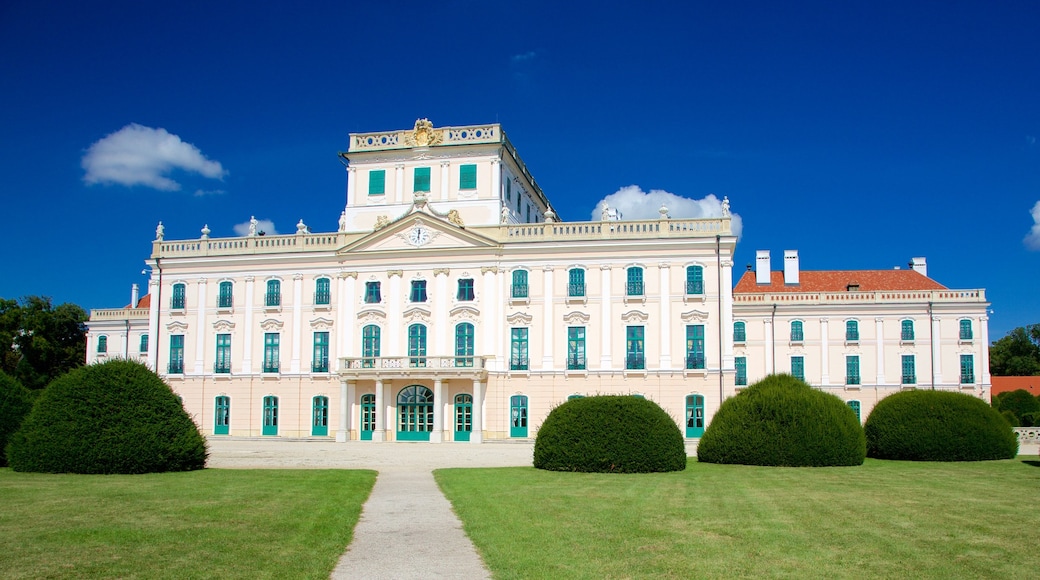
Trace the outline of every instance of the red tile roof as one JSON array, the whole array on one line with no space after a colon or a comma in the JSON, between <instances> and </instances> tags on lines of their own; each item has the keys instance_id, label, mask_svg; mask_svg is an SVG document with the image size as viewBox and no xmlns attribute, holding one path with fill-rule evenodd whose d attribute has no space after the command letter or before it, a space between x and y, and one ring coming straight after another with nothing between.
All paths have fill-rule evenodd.
<instances>
[{"instance_id":1,"label":"red tile roof","mask_svg":"<svg viewBox=\"0 0 1040 580\"><path fill-rule=\"evenodd\" d=\"M147 294L139 299L136 306L129 304L123 308L150 308L150 294Z\"/></svg>"},{"instance_id":2,"label":"red tile roof","mask_svg":"<svg viewBox=\"0 0 1040 580\"><path fill-rule=\"evenodd\" d=\"M1021 389L1029 392L1035 396L1040 395L1040 376L991 376L991 396L995 396L1000 393L1009 392Z\"/></svg>"},{"instance_id":3,"label":"red tile roof","mask_svg":"<svg viewBox=\"0 0 1040 580\"><path fill-rule=\"evenodd\" d=\"M857 284L861 292L917 290L943 290L947 287L911 269L899 270L802 271L799 274L799 285L785 285L783 271L771 271L771 283L767 285L756 284L756 274L753 270L745 272L734 289L734 294L745 293L812 292L846 292L849 285Z\"/></svg>"}]
</instances>

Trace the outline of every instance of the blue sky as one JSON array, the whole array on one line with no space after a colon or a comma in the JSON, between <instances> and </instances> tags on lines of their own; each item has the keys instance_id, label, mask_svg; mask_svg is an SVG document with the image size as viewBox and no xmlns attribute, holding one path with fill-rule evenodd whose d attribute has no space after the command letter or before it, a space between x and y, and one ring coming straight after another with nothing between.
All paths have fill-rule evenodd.
<instances>
[{"instance_id":1,"label":"blue sky","mask_svg":"<svg viewBox=\"0 0 1040 580\"><path fill-rule=\"evenodd\" d=\"M771 249L778 268L783 249L799 249L803 269L872 269L905 266L912 256L926 256L931 277L951 288L986 288L992 305L991 338L1040 319L1040 33L1040 3L943 1L542 3L452 2L161 3L6 1L0 5L0 188L6 210L0 216L0 298L42 294L90 308L123 306L140 275L159 219L169 239L197 237L207 223L215 236L229 236L252 215L271 221L277 232L291 232L301 218L315 231L333 231L345 198L345 173L335 154L348 147L348 133L408 128L421 116L438 126L500 122L563 220L587 220L600 200L626 187L665 191L693 200L726 195L744 223L736 258L739 273L759 249ZM130 159L142 173L133 179L91 161L91 146L119 131L138 153L165 143L170 155Z\"/></svg>"}]
</instances>

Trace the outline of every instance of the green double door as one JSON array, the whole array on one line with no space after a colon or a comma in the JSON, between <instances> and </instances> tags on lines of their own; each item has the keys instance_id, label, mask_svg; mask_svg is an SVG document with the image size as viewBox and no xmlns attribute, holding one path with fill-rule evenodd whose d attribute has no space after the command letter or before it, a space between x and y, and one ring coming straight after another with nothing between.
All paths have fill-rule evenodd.
<instances>
[{"instance_id":1,"label":"green double door","mask_svg":"<svg viewBox=\"0 0 1040 580\"><path fill-rule=\"evenodd\" d=\"M521 395L513 395L510 400L510 437L518 437L523 438L528 436L528 397Z\"/></svg>"},{"instance_id":2,"label":"green double door","mask_svg":"<svg viewBox=\"0 0 1040 580\"><path fill-rule=\"evenodd\" d=\"M376 422L376 415L375 394L366 394L361 396L360 415L360 440L372 440Z\"/></svg>"},{"instance_id":3,"label":"green double door","mask_svg":"<svg viewBox=\"0 0 1040 580\"><path fill-rule=\"evenodd\" d=\"M278 397L274 396L265 396L263 399L263 414L262 435L267 436L274 436L278 434Z\"/></svg>"},{"instance_id":4,"label":"green double door","mask_svg":"<svg viewBox=\"0 0 1040 580\"><path fill-rule=\"evenodd\" d=\"M688 395L686 398L686 438L698 438L702 436L704 432L705 423L704 412L704 397L700 395Z\"/></svg>"},{"instance_id":5,"label":"green double door","mask_svg":"<svg viewBox=\"0 0 1040 580\"><path fill-rule=\"evenodd\" d=\"M472 395L466 394L460 394L455 396L454 402L455 416L455 423L454 440L461 442L469 442L473 427L472 415L473 407L473 402Z\"/></svg>"},{"instance_id":6,"label":"green double door","mask_svg":"<svg viewBox=\"0 0 1040 580\"><path fill-rule=\"evenodd\" d=\"M433 429L434 399L433 392L426 387L419 385L412 385L400 390L397 401L398 411L397 441L429 441Z\"/></svg>"},{"instance_id":7,"label":"green double door","mask_svg":"<svg viewBox=\"0 0 1040 580\"><path fill-rule=\"evenodd\" d=\"M313 398L312 413L312 436L328 436L328 427L329 411L328 398L324 396L317 396Z\"/></svg>"}]
</instances>

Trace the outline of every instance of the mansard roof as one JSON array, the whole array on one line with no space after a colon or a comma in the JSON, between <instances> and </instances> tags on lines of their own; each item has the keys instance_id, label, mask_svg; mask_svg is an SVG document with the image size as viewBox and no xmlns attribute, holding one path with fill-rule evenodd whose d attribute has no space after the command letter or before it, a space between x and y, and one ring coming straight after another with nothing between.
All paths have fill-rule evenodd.
<instances>
[{"instance_id":1,"label":"mansard roof","mask_svg":"<svg viewBox=\"0 0 1040 580\"><path fill-rule=\"evenodd\" d=\"M783 271L771 271L770 284L757 284L755 271L746 271L734 289L734 294L773 293L786 292L847 292L850 286L858 286L858 290L862 292L888 291L943 290L948 288L912 269L900 270L845 270L799 271L799 284L785 284Z\"/></svg>"}]
</instances>

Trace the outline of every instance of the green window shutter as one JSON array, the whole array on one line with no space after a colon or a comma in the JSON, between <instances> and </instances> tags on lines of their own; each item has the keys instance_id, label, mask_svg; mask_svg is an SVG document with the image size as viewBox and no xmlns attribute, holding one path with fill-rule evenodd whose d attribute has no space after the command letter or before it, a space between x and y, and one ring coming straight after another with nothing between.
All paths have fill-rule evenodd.
<instances>
[{"instance_id":1,"label":"green window shutter","mask_svg":"<svg viewBox=\"0 0 1040 580\"><path fill-rule=\"evenodd\" d=\"M746 357L734 357L735 377L735 385L740 386L747 386L746 361Z\"/></svg>"},{"instance_id":2,"label":"green window shutter","mask_svg":"<svg viewBox=\"0 0 1040 580\"><path fill-rule=\"evenodd\" d=\"M385 170L374 170L369 172L369 195L385 195Z\"/></svg>"},{"instance_id":3,"label":"green window shutter","mask_svg":"<svg viewBox=\"0 0 1040 580\"><path fill-rule=\"evenodd\" d=\"M804 380L804 357L800 356L793 356L791 359L791 372L792 376L801 380Z\"/></svg>"},{"instance_id":4,"label":"green window shutter","mask_svg":"<svg viewBox=\"0 0 1040 580\"><path fill-rule=\"evenodd\" d=\"M744 322L738 321L739 322L734 322L733 341L736 342L742 343L746 341L746 327Z\"/></svg>"},{"instance_id":5,"label":"green window shutter","mask_svg":"<svg viewBox=\"0 0 1040 580\"><path fill-rule=\"evenodd\" d=\"M476 165L474 164L460 165L460 190L469 190L476 189Z\"/></svg>"},{"instance_id":6,"label":"green window shutter","mask_svg":"<svg viewBox=\"0 0 1040 580\"><path fill-rule=\"evenodd\" d=\"M414 170L414 183L413 192L431 192L430 182L431 184L431 171L430 167L416 167Z\"/></svg>"},{"instance_id":7,"label":"green window shutter","mask_svg":"<svg viewBox=\"0 0 1040 580\"><path fill-rule=\"evenodd\" d=\"M704 325L688 325L686 328L686 369L704 369L706 364L704 352Z\"/></svg>"}]
</instances>

